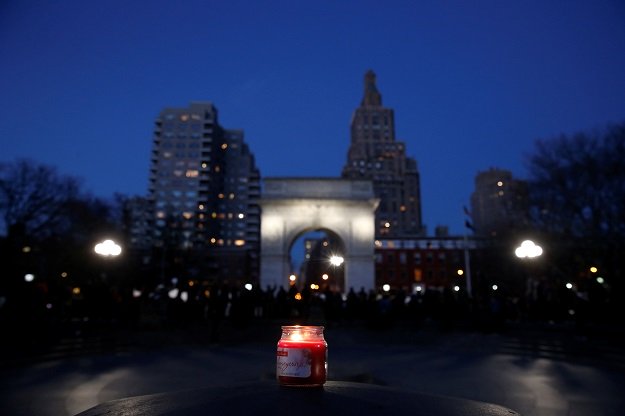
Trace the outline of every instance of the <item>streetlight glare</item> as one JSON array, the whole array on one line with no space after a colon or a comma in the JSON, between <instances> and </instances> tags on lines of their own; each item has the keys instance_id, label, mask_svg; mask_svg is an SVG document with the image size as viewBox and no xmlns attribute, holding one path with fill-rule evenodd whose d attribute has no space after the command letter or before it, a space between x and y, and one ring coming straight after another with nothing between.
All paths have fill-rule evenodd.
<instances>
[{"instance_id":1,"label":"streetlight glare","mask_svg":"<svg viewBox=\"0 0 625 416\"><path fill-rule=\"evenodd\" d=\"M530 240L526 240L521 243L521 245L515 249L515 255L519 258L533 258L538 257L542 255L543 251L542 247L536 244Z\"/></svg>"},{"instance_id":2,"label":"streetlight glare","mask_svg":"<svg viewBox=\"0 0 625 416\"><path fill-rule=\"evenodd\" d=\"M122 251L121 246L114 242L113 240L107 239L95 245L94 250L97 254L104 256L116 256L120 255Z\"/></svg>"},{"instance_id":3,"label":"streetlight glare","mask_svg":"<svg viewBox=\"0 0 625 416\"><path fill-rule=\"evenodd\" d=\"M339 266L344 263L344 259L342 256L332 255L330 258L330 263L334 266Z\"/></svg>"}]
</instances>

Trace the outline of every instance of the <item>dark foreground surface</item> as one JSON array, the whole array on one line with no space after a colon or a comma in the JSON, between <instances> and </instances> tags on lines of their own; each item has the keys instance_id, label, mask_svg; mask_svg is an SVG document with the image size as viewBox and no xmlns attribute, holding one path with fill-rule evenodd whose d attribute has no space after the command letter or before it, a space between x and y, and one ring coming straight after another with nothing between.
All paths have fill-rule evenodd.
<instances>
[{"instance_id":1,"label":"dark foreground surface","mask_svg":"<svg viewBox=\"0 0 625 416\"><path fill-rule=\"evenodd\" d=\"M544 415L625 415L625 356L620 333L607 331L584 333L561 327L510 327L498 332L401 327L374 330L356 326L344 325L328 328L325 335L329 345L329 387L335 382L362 382L374 390L379 386L419 394L445 396L480 401L507 407L525 416ZM242 328L223 327L218 343L208 336L204 327L172 328L165 330L77 332L43 348L32 348L27 352L12 351L3 354L0 376L0 415L75 415L101 403L129 397L202 389L217 392L226 386L258 383L271 389L275 387L275 345L280 335L279 322L266 321ZM194 399L180 395L178 400L191 406ZM246 408L252 404L237 400L230 405ZM207 407L204 414L212 414Z\"/></svg>"},{"instance_id":2,"label":"dark foreground surface","mask_svg":"<svg viewBox=\"0 0 625 416\"><path fill-rule=\"evenodd\" d=\"M319 388L281 387L272 381L188 390L183 391L142 396L112 401L96 406L80 414L80 416L98 416L107 415L128 416L140 414L148 416L159 415L183 416L206 415L271 415L296 413L301 416L316 416L320 414L398 415L427 416L431 415L446 416L513 416L519 414L500 406L468 400L427 395L388 387L383 387L370 384L331 381Z\"/></svg>"}]
</instances>

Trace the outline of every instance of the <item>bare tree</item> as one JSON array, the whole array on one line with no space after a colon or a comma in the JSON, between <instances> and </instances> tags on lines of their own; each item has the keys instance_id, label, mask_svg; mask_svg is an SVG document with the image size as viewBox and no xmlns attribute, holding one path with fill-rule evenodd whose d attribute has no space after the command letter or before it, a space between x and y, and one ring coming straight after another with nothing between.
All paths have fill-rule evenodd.
<instances>
[{"instance_id":1,"label":"bare tree","mask_svg":"<svg viewBox=\"0 0 625 416\"><path fill-rule=\"evenodd\" d=\"M540 228L551 233L565 234L573 238L614 238L622 240L625 236L625 123L590 133L579 133L569 137L563 135L552 140L539 140L536 144L536 150L529 160L532 193L533 219Z\"/></svg>"},{"instance_id":2,"label":"bare tree","mask_svg":"<svg viewBox=\"0 0 625 416\"><path fill-rule=\"evenodd\" d=\"M19 160L11 163L0 163L0 214L3 221L4 231L7 235L18 234L26 235L30 237L42 238L54 233L57 228L61 226L65 219L66 208L70 201L76 200L79 196L79 182L76 178L59 174L55 168L29 160Z\"/></svg>"},{"instance_id":3,"label":"bare tree","mask_svg":"<svg viewBox=\"0 0 625 416\"><path fill-rule=\"evenodd\" d=\"M590 293L602 293L604 287L596 283L589 271L591 266L598 267L611 290L612 305L622 307L623 289L622 277L625 272L625 261L623 254L625 250L625 123L589 133L579 133L569 137L563 135L555 139L538 141L535 153L529 161L532 216L534 224L551 242L550 252L554 268L562 278L585 277L581 282L583 291Z\"/></svg>"}]
</instances>

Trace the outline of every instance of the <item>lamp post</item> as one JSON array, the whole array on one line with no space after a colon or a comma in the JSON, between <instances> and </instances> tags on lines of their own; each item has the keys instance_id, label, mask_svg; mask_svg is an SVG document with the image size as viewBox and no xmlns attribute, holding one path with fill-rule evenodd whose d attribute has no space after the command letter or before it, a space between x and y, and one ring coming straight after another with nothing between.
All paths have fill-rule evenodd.
<instances>
[{"instance_id":1,"label":"lamp post","mask_svg":"<svg viewBox=\"0 0 625 416\"><path fill-rule=\"evenodd\" d=\"M515 250L515 254L517 258L524 260L531 260L540 257L543 253L542 247L531 240L524 240ZM537 284L535 280L530 276L527 281L526 290L526 294L531 296L532 300L536 300L537 296L536 290Z\"/></svg>"}]
</instances>

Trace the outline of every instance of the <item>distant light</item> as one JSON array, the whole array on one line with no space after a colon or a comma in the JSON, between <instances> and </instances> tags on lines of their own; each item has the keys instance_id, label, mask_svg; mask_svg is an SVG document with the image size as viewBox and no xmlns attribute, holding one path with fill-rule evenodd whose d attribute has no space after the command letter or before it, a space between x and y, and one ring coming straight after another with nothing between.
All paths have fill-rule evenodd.
<instances>
[{"instance_id":1,"label":"distant light","mask_svg":"<svg viewBox=\"0 0 625 416\"><path fill-rule=\"evenodd\" d=\"M573 309L569 309L568 312L568 314L572 316L575 315L575 310Z\"/></svg>"},{"instance_id":2,"label":"distant light","mask_svg":"<svg viewBox=\"0 0 625 416\"><path fill-rule=\"evenodd\" d=\"M597 267L592 266L591 268L590 266L590 272L593 273L597 273L598 271Z\"/></svg>"},{"instance_id":3,"label":"distant light","mask_svg":"<svg viewBox=\"0 0 625 416\"><path fill-rule=\"evenodd\" d=\"M25 253L29 253L31 251L31 247L29 246L25 246L22 248L22 252Z\"/></svg>"},{"instance_id":4,"label":"distant light","mask_svg":"<svg viewBox=\"0 0 625 416\"><path fill-rule=\"evenodd\" d=\"M565 285L567 289L571 289L573 288L573 284L569 282L567 282L566 285Z\"/></svg>"},{"instance_id":5,"label":"distant light","mask_svg":"<svg viewBox=\"0 0 625 416\"><path fill-rule=\"evenodd\" d=\"M183 302L187 302L189 297L188 294L188 292L184 291L183 290L180 294L180 298Z\"/></svg>"},{"instance_id":6,"label":"distant light","mask_svg":"<svg viewBox=\"0 0 625 416\"><path fill-rule=\"evenodd\" d=\"M329 245L328 241L323 241L323 247L327 247Z\"/></svg>"},{"instance_id":7,"label":"distant light","mask_svg":"<svg viewBox=\"0 0 625 416\"><path fill-rule=\"evenodd\" d=\"M72 294L76 295L80 295L81 294L81 290L80 287L76 287L72 288Z\"/></svg>"},{"instance_id":8,"label":"distant light","mask_svg":"<svg viewBox=\"0 0 625 416\"><path fill-rule=\"evenodd\" d=\"M295 282L296 278L296 275L295 274L291 274L289 277L289 279L291 282Z\"/></svg>"},{"instance_id":9,"label":"distant light","mask_svg":"<svg viewBox=\"0 0 625 416\"><path fill-rule=\"evenodd\" d=\"M250 283L248 283L244 285L245 289L249 291L251 291L253 289L253 285Z\"/></svg>"},{"instance_id":10,"label":"distant light","mask_svg":"<svg viewBox=\"0 0 625 416\"><path fill-rule=\"evenodd\" d=\"M462 269L458 269L457 272L458 275L460 276L464 275L464 271Z\"/></svg>"},{"instance_id":11,"label":"distant light","mask_svg":"<svg viewBox=\"0 0 625 416\"><path fill-rule=\"evenodd\" d=\"M301 292L300 294L299 292L295 294L294 298L299 301L303 299L302 298Z\"/></svg>"},{"instance_id":12,"label":"distant light","mask_svg":"<svg viewBox=\"0 0 625 416\"><path fill-rule=\"evenodd\" d=\"M46 305L46 309L51 310L53 307L54 306L50 303L47 303Z\"/></svg>"},{"instance_id":13,"label":"distant light","mask_svg":"<svg viewBox=\"0 0 625 416\"><path fill-rule=\"evenodd\" d=\"M133 289L132 293L132 297L134 298L138 298L141 297L142 293L143 292L137 289Z\"/></svg>"},{"instance_id":14,"label":"distant light","mask_svg":"<svg viewBox=\"0 0 625 416\"><path fill-rule=\"evenodd\" d=\"M453 286L455 287L453 288L455 292L456 292L460 291L460 287L456 285L457 286Z\"/></svg>"},{"instance_id":15,"label":"distant light","mask_svg":"<svg viewBox=\"0 0 625 416\"><path fill-rule=\"evenodd\" d=\"M384 284L382 287L383 291L386 292L390 291L390 285L388 284Z\"/></svg>"},{"instance_id":16,"label":"distant light","mask_svg":"<svg viewBox=\"0 0 625 416\"><path fill-rule=\"evenodd\" d=\"M64 278L68 276L68 273L67 272L63 272L59 275L63 278Z\"/></svg>"},{"instance_id":17,"label":"distant light","mask_svg":"<svg viewBox=\"0 0 625 416\"><path fill-rule=\"evenodd\" d=\"M94 250L97 254L108 257L111 256L117 256L121 254L122 250L120 246L112 240L108 239L102 242L95 245Z\"/></svg>"},{"instance_id":18,"label":"distant light","mask_svg":"<svg viewBox=\"0 0 625 416\"><path fill-rule=\"evenodd\" d=\"M521 245L515 249L515 255L520 258L534 258L542 255L543 251L542 247L541 247L530 240L526 240L521 243Z\"/></svg>"},{"instance_id":19,"label":"distant light","mask_svg":"<svg viewBox=\"0 0 625 416\"><path fill-rule=\"evenodd\" d=\"M323 281L324 280L328 280L329 279L329 275L326 273L325 272L322 276Z\"/></svg>"},{"instance_id":20,"label":"distant light","mask_svg":"<svg viewBox=\"0 0 625 416\"><path fill-rule=\"evenodd\" d=\"M597 283L602 284L605 282L604 278L602 277L597 277L596 279Z\"/></svg>"},{"instance_id":21,"label":"distant light","mask_svg":"<svg viewBox=\"0 0 625 416\"><path fill-rule=\"evenodd\" d=\"M337 266L337 267L343 264L344 260L345 259L341 256L334 255L330 257L330 262L333 266Z\"/></svg>"},{"instance_id":22,"label":"distant light","mask_svg":"<svg viewBox=\"0 0 625 416\"><path fill-rule=\"evenodd\" d=\"M390 228L391 225L390 222L385 222L384 227L386 228Z\"/></svg>"},{"instance_id":23,"label":"distant light","mask_svg":"<svg viewBox=\"0 0 625 416\"><path fill-rule=\"evenodd\" d=\"M168 291L168 297L172 299L175 299L177 296L178 298L179 290L180 289L174 288Z\"/></svg>"},{"instance_id":24,"label":"distant light","mask_svg":"<svg viewBox=\"0 0 625 416\"><path fill-rule=\"evenodd\" d=\"M27 282L31 282L33 281L35 277L34 274L31 274L29 273L24 275L24 280Z\"/></svg>"},{"instance_id":25,"label":"distant light","mask_svg":"<svg viewBox=\"0 0 625 416\"><path fill-rule=\"evenodd\" d=\"M243 213L239 213L238 216L239 219L241 219L245 218L245 215Z\"/></svg>"},{"instance_id":26,"label":"distant light","mask_svg":"<svg viewBox=\"0 0 625 416\"><path fill-rule=\"evenodd\" d=\"M503 182L502 181L498 181L497 184L498 187L502 187L503 186Z\"/></svg>"},{"instance_id":27,"label":"distant light","mask_svg":"<svg viewBox=\"0 0 625 416\"><path fill-rule=\"evenodd\" d=\"M172 285L176 285L178 282L178 278L176 277L172 277L171 280Z\"/></svg>"},{"instance_id":28,"label":"distant light","mask_svg":"<svg viewBox=\"0 0 625 416\"><path fill-rule=\"evenodd\" d=\"M422 286L417 286L415 290L418 292L421 292L423 290Z\"/></svg>"},{"instance_id":29,"label":"distant light","mask_svg":"<svg viewBox=\"0 0 625 416\"><path fill-rule=\"evenodd\" d=\"M492 285L492 289L493 291L497 291L498 289L498 285Z\"/></svg>"},{"instance_id":30,"label":"distant light","mask_svg":"<svg viewBox=\"0 0 625 416\"><path fill-rule=\"evenodd\" d=\"M310 288L313 290L317 290L321 287L318 285L313 283L313 284L310 285Z\"/></svg>"}]
</instances>

